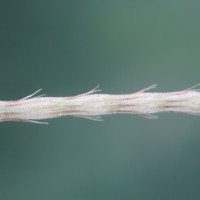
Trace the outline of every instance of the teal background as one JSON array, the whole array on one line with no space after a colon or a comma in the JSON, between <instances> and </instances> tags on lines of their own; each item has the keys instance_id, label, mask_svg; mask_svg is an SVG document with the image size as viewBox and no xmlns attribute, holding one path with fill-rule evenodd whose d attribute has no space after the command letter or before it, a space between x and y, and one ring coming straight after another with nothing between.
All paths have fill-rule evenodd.
<instances>
[{"instance_id":1,"label":"teal background","mask_svg":"<svg viewBox=\"0 0 200 200\"><path fill-rule=\"evenodd\" d=\"M165 0L157 1L127 1L109 0L105 1L29 0L10 1L0 0L0 100L8 100L19 99L35 91L40 88L44 88L43 92L49 96L67 96L79 94L88 91L99 84L104 93L127 93L137 91L156 83L160 86L155 91L165 92L185 89L200 82L199 74L200 70L200 1ZM200 118L195 116L189 116L177 114L159 114L159 120L151 120L135 116L122 115L104 116L105 122L98 122L69 117L51 120L49 125L7 122L0 124L0 199L5 200L62 200L66 199L73 200L134 200L169 200L200 199Z\"/></svg>"}]
</instances>

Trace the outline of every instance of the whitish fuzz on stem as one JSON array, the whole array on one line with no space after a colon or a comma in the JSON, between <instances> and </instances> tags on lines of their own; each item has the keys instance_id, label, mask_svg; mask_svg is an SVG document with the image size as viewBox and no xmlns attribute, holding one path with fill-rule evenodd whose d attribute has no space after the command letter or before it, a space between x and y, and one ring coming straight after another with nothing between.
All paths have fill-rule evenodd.
<instances>
[{"instance_id":1,"label":"whitish fuzz on stem","mask_svg":"<svg viewBox=\"0 0 200 200\"><path fill-rule=\"evenodd\" d=\"M14 101L0 101L0 122L9 121L16 121L38 123L46 123L39 120L61 117L62 116L71 116L84 118L94 120L101 121L101 116L120 113L140 115L149 118L157 118L153 113L167 112L186 113L184 114L200 115L200 93L198 89L195 89L199 84L191 88L182 91L163 93L150 93L149 90L153 89L157 86L155 84L150 87L134 93L121 95L101 94L94 94L100 91L98 87L86 93L80 95L69 97L44 97L43 95L35 96L41 89L30 95L22 99Z\"/></svg>"}]
</instances>

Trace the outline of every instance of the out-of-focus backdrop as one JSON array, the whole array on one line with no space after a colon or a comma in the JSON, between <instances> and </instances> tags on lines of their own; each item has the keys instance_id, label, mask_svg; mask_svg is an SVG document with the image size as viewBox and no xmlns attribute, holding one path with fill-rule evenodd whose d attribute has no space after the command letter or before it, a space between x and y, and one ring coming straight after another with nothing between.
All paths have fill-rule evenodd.
<instances>
[{"instance_id":1,"label":"out-of-focus backdrop","mask_svg":"<svg viewBox=\"0 0 200 200\"><path fill-rule=\"evenodd\" d=\"M12 100L24 97L40 88L44 88L43 92L49 96L67 96L79 94L88 91L99 84L104 93L127 93L137 91L157 82L159 87L155 90L160 92L181 90L200 82L200 11L200 1L163 0L159 1L127 1L118 1L110 0L96 1L48 0L12 1L0 0L0 100ZM168 200L200 199L200 117L175 114L159 114L159 120L150 120L136 116L120 115L106 116L103 122L98 122L68 117L50 120L50 126L24 123L0 123L0 199L5 200L62 200L66 199L73 200Z\"/></svg>"}]
</instances>

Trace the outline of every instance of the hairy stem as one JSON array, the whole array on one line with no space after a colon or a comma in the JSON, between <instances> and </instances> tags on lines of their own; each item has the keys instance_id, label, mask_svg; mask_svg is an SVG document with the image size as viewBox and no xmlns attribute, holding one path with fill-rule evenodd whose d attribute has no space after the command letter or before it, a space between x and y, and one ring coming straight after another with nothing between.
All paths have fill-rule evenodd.
<instances>
[{"instance_id":1,"label":"hairy stem","mask_svg":"<svg viewBox=\"0 0 200 200\"><path fill-rule=\"evenodd\" d=\"M93 93L100 91L96 88L84 94L71 97L52 97L34 96L38 91L22 99L14 101L0 101L0 121L16 121L40 123L45 123L38 120L40 120L60 117L63 116L71 116L85 118L93 120L101 120L100 116L121 113L141 115L150 118L157 118L151 114L163 112L173 112L200 115L200 92L193 87L182 91L165 93L150 93L149 90L155 88L156 84L150 87L135 93L121 95L99 94L95 94Z\"/></svg>"}]
</instances>

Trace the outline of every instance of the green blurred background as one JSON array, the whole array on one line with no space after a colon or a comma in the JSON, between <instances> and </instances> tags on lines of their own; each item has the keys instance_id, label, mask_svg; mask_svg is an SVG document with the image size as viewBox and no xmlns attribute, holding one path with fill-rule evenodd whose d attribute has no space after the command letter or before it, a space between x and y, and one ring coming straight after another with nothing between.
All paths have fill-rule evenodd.
<instances>
[{"instance_id":1,"label":"green blurred background","mask_svg":"<svg viewBox=\"0 0 200 200\"><path fill-rule=\"evenodd\" d=\"M105 0L101 1L33 0L24 0L14 1L0 0L0 82L1 100L10 100L22 98L42 87L44 92L50 96L67 96L79 94L88 91L99 84L105 93L129 93L145 88L156 82L159 86L157 91L164 92L184 89L200 82L199 74L200 70L200 1L165 0L157 1L138 0L132 1ZM159 114L159 120L150 120L134 116L122 115L106 116L104 123L68 117L50 120L50 126L24 123L0 123L0 200L65 200L130 200L167 200L200 199L200 117L175 114Z\"/></svg>"}]
</instances>

